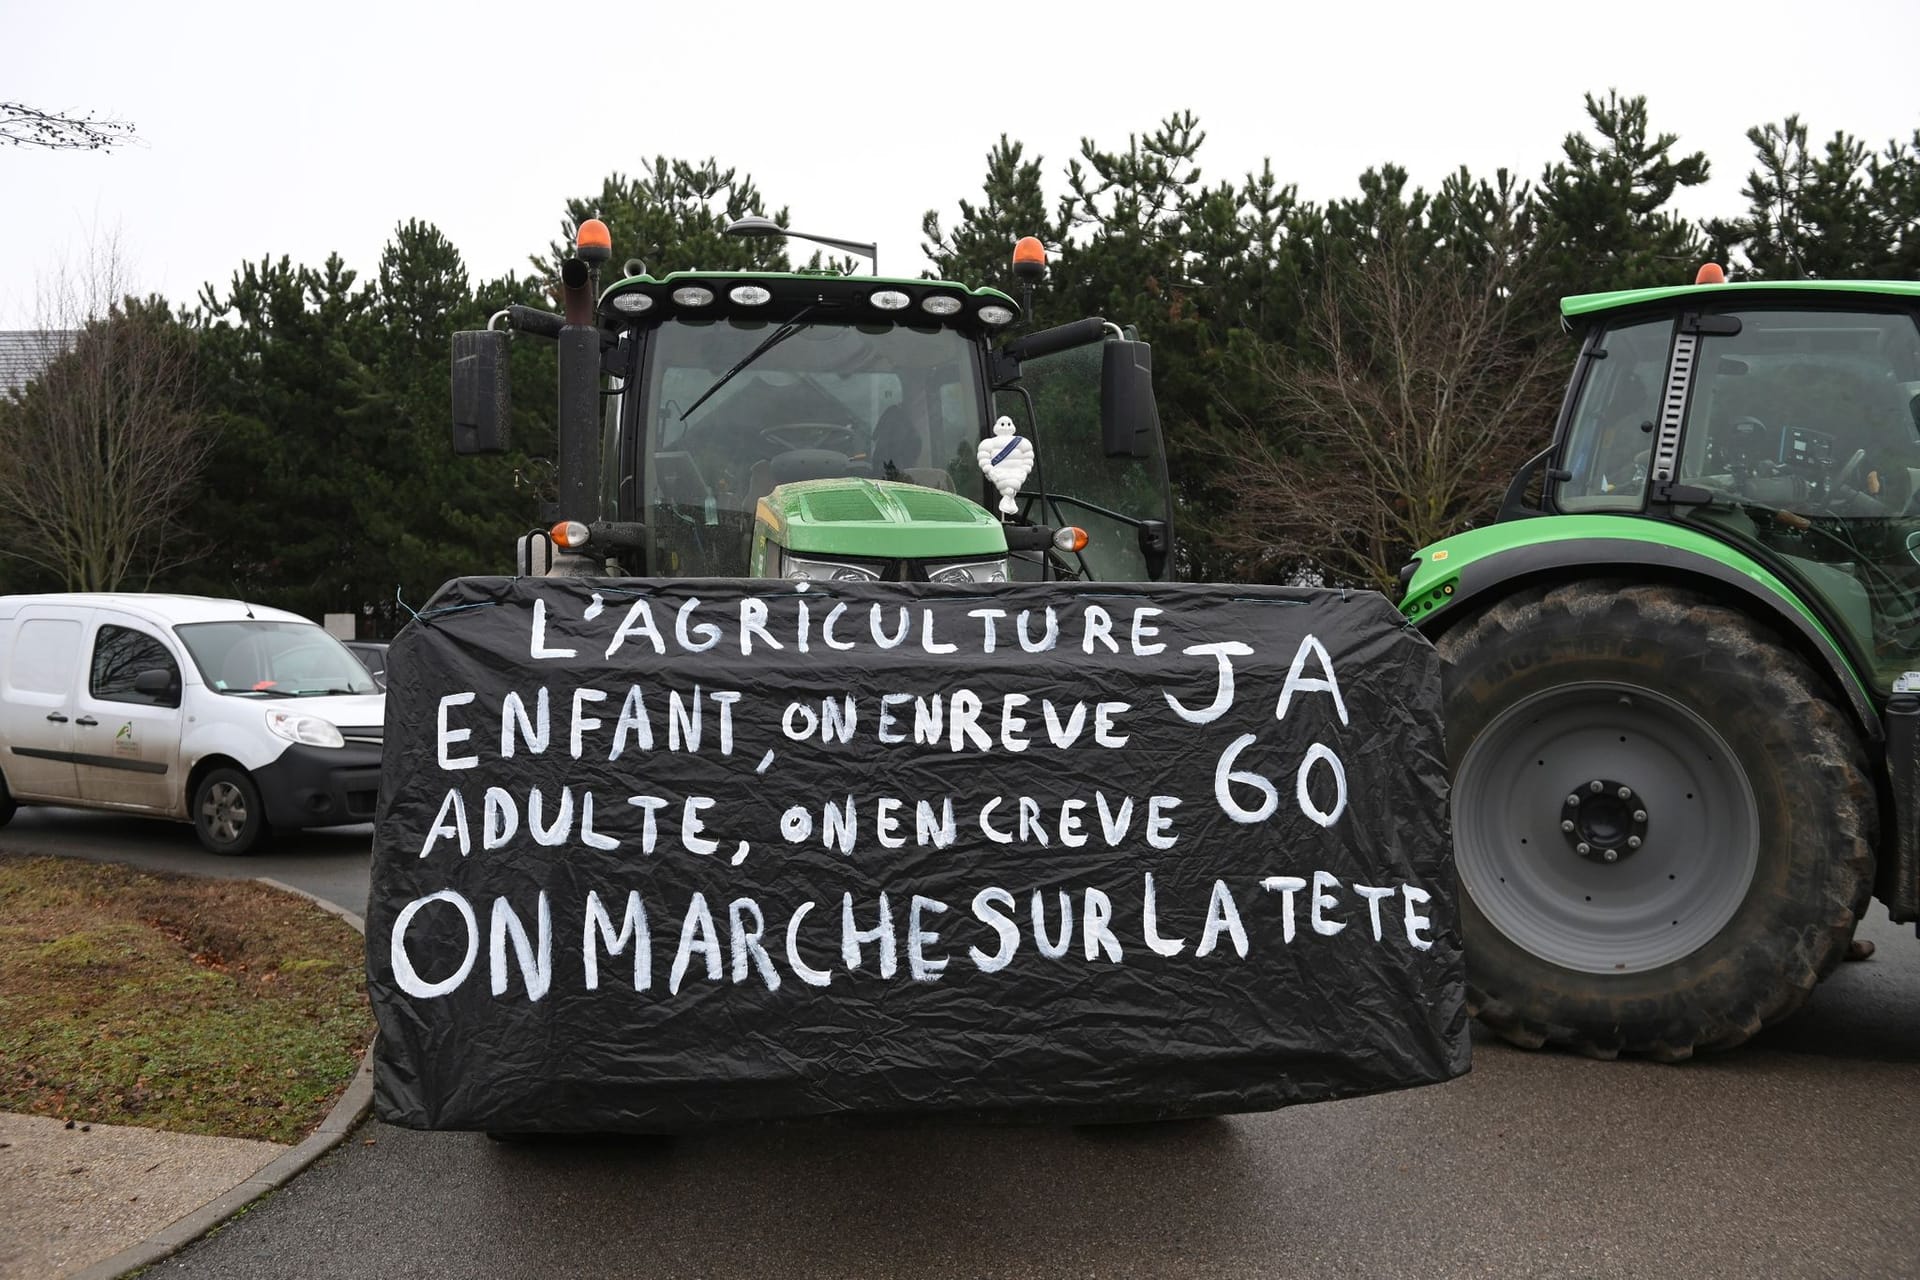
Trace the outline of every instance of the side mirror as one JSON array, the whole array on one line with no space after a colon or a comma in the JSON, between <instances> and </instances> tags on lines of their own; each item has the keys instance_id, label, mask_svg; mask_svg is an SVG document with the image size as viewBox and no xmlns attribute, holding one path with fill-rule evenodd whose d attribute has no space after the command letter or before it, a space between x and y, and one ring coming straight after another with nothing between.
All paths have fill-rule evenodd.
<instances>
[{"instance_id":1,"label":"side mirror","mask_svg":"<svg viewBox=\"0 0 1920 1280\"><path fill-rule=\"evenodd\" d=\"M177 692L174 675L166 669L145 669L136 674L133 684L134 691L143 696L154 699L156 703L169 706L178 706Z\"/></svg>"},{"instance_id":2,"label":"side mirror","mask_svg":"<svg viewBox=\"0 0 1920 1280\"><path fill-rule=\"evenodd\" d=\"M1017 361L1035 359L1097 342L1105 335L1107 327L1105 320L1098 317L1091 317L1020 336L1006 344L1003 353Z\"/></svg>"},{"instance_id":3,"label":"side mirror","mask_svg":"<svg viewBox=\"0 0 1920 1280\"><path fill-rule=\"evenodd\" d=\"M1107 457L1152 458L1160 425L1153 388L1150 343L1112 339L1104 344L1100 396L1102 442Z\"/></svg>"},{"instance_id":4,"label":"side mirror","mask_svg":"<svg viewBox=\"0 0 1920 1280\"><path fill-rule=\"evenodd\" d=\"M501 330L455 332L452 347L452 415L454 452L459 455L506 452L509 446L508 426L510 405L509 382L508 332Z\"/></svg>"}]
</instances>

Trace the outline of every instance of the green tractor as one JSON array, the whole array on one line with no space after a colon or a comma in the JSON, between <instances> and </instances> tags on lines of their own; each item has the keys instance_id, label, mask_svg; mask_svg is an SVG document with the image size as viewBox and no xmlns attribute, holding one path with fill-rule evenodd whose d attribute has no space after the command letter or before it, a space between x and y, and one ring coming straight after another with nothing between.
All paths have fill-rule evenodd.
<instances>
[{"instance_id":1,"label":"green tractor","mask_svg":"<svg viewBox=\"0 0 1920 1280\"><path fill-rule=\"evenodd\" d=\"M1731 283L1709 265L1697 284L1567 297L1562 316L1584 336L1552 444L1516 475L1497 522L1424 547L1402 572L1404 613L1448 658L1446 710L1456 852L1473 1008L1487 1024L1518 1045L1559 1044L1605 1058L1624 1051L1670 1060L1736 1045L1796 1009L1844 954L1871 896L1899 923L1920 919L1920 283Z\"/></svg>"},{"instance_id":2,"label":"green tractor","mask_svg":"<svg viewBox=\"0 0 1920 1280\"><path fill-rule=\"evenodd\" d=\"M522 539L521 571L567 575L978 583L1055 579L1158 580L1167 577L1173 555L1165 453L1151 384L1150 347L1093 318L999 342L1022 314L1009 294L947 282L805 271L783 273L678 271L656 278L630 262L626 276L601 291L597 273L612 251L605 225L587 220L562 271L563 315L515 305L497 314L488 330L455 334L453 363L454 450L461 453L500 452L508 446L508 338L518 332L557 340L560 360L558 490L551 530ZM1045 267L1038 240L1016 245L1014 268L1029 293ZM794 234L756 217L728 228L740 234Z\"/></svg>"}]
</instances>

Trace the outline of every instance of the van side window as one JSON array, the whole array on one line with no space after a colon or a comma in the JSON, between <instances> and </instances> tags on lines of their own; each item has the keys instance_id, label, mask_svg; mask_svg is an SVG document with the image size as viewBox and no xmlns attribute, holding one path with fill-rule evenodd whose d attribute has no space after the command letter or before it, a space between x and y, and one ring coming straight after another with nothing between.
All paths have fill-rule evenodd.
<instances>
[{"instance_id":1,"label":"van side window","mask_svg":"<svg viewBox=\"0 0 1920 1280\"><path fill-rule=\"evenodd\" d=\"M98 628L93 652L89 687L93 697L103 700L178 707L181 681L178 666L160 641L144 632L104 623ZM141 672L160 669L169 676L167 692L152 695L136 690L135 683Z\"/></svg>"}]
</instances>

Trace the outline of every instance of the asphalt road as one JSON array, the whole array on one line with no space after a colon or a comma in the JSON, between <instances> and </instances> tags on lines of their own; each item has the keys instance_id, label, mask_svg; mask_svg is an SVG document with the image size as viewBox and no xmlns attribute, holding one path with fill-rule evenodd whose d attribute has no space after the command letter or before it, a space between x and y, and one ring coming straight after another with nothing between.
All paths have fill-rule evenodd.
<instances>
[{"instance_id":1,"label":"asphalt road","mask_svg":"<svg viewBox=\"0 0 1920 1280\"><path fill-rule=\"evenodd\" d=\"M190 1277L352 1277L850 1275L1366 1275L1371 1276L1916 1275L1920 1262L1920 944L1877 912L1862 931L1881 945L1873 961L1845 966L1802 1014L1740 1051L1674 1067L1519 1052L1479 1035L1469 1077L1425 1090L1177 1126L1092 1130L931 1125L765 1127L653 1144L620 1142L501 1147L475 1134L417 1134L374 1123L273 1198L148 1274ZM79 815L22 813L0 843L225 874L267 874L364 908L365 831L304 835L267 857L227 862L201 854L187 829Z\"/></svg>"},{"instance_id":2,"label":"asphalt road","mask_svg":"<svg viewBox=\"0 0 1920 1280\"><path fill-rule=\"evenodd\" d=\"M0 832L0 847L15 851L117 861L151 869L240 878L267 877L298 887L364 917L367 905L371 825L278 834L267 852L242 858L221 857L205 851L188 825L93 812L31 807L21 809Z\"/></svg>"}]
</instances>

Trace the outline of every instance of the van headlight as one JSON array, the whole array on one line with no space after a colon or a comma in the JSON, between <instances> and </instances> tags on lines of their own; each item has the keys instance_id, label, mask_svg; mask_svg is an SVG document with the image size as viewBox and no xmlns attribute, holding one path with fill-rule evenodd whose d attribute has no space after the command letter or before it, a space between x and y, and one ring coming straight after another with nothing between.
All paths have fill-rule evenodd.
<instances>
[{"instance_id":1,"label":"van headlight","mask_svg":"<svg viewBox=\"0 0 1920 1280\"><path fill-rule=\"evenodd\" d=\"M1008 581L1009 563L1003 558L994 560L944 564L930 564L926 566L929 579L934 582L952 585L988 583L1003 583Z\"/></svg>"},{"instance_id":2,"label":"van headlight","mask_svg":"<svg viewBox=\"0 0 1920 1280\"><path fill-rule=\"evenodd\" d=\"M297 744L325 748L339 748L344 746L344 737L335 725L319 717L280 710L269 710L266 714L266 724L271 733Z\"/></svg>"},{"instance_id":3,"label":"van headlight","mask_svg":"<svg viewBox=\"0 0 1920 1280\"><path fill-rule=\"evenodd\" d=\"M802 558L787 554L782 556L781 565L782 576L789 580L857 582L877 582L881 576L878 569L859 564Z\"/></svg>"}]
</instances>

